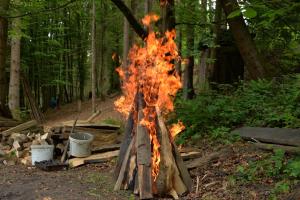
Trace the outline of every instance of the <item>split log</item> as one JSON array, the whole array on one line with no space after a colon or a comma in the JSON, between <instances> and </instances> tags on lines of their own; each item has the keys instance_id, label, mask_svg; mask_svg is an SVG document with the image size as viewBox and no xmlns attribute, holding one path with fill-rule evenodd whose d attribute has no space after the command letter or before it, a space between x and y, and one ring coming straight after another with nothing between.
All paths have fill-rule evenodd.
<instances>
[{"instance_id":1,"label":"split log","mask_svg":"<svg viewBox=\"0 0 300 200\"><path fill-rule=\"evenodd\" d=\"M220 151L211 153L202 157L189 161L185 162L185 164L188 169L192 169L197 167L201 167L205 166L214 161L222 157L225 158L226 158L234 153L232 149L230 148L226 148L221 150Z\"/></svg>"},{"instance_id":2,"label":"split log","mask_svg":"<svg viewBox=\"0 0 300 200\"><path fill-rule=\"evenodd\" d=\"M250 143L252 144L256 147L260 149L271 151L273 151L277 149L281 149L285 151L287 153L291 154L295 154L300 155L300 149L299 147L289 146L273 144L263 143L257 142L259 143Z\"/></svg>"},{"instance_id":3,"label":"split log","mask_svg":"<svg viewBox=\"0 0 300 200\"><path fill-rule=\"evenodd\" d=\"M13 133L17 133L22 131L26 129L28 129L34 126L37 126L38 124L36 120L33 120L26 122L15 127L14 127L2 132L1 134L4 136L8 136L12 134Z\"/></svg>"},{"instance_id":4,"label":"split log","mask_svg":"<svg viewBox=\"0 0 300 200\"><path fill-rule=\"evenodd\" d=\"M202 153L200 152L193 151L189 152L184 152L180 153L180 155L183 161L184 161L197 158L201 157ZM177 149L176 146L174 146L174 150L175 148L179 155L179 153Z\"/></svg>"},{"instance_id":5,"label":"split log","mask_svg":"<svg viewBox=\"0 0 300 200\"><path fill-rule=\"evenodd\" d=\"M117 163L116 166L114 173L115 177L115 179L117 179L120 173L120 170L126 153L128 149L132 139L132 134L134 127L134 125L133 112L131 112L128 117L126 127L125 126L124 138L121 145L120 150L120 154L118 157Z\"/></svg>"},{"instance_id":6,"label":"split log","mask_svg":"<svg viewBox=\"0 0 300 200\"><path fill-rule=\"evenodd\" d=\"M72 169L73 168L80 166L89 162L97 161L101 160L104 161L108 161L113 158L117 157L119 153L119 150L115 150L115 151L108 152L97 154L92 155L84 158L74 158L69 160L69 165Z\"/></svg>"},{"instance_id":7,"label":"split log","mask_svg":"<svg viewBox=\"0 0 300 200\"><path fill-rule=\"evenodd\" d=\"M168 193L170 195L175 199L178 199L178 194L181 195L183 194L187 191L187 187L183 181L177 166L176 163L173 153L173 148L174 150L172 143L170 139L170 135L164 123L158 107L156 107L157 119L161 136L160 147L160 155L161 155L160 159L159 174L156 181L158 194Z\"/></svg>"},{"instance_id":8,"label":"split log","mask_svg":"<svg viewBox=\"0 0 300 200\"><path fill-rule=\"evenodd\" d=\"M151 199L153 198L152 189L152 185L151 164L151 143L149 134L144 126L140 124L141 120L144 118L143 109L145 106L144 98L141 92L138 95L138 115L137 128L136 139L137 161L138 175L139 189L139 193L140 199Z\"/></svg>"},{"instance_id":9,"label":"split log","mask_svg":"<svg viewBox=\"0 0 300 200\"><path fill-rule=\"evenodd\" d=\"M115 185L114 188L115 191L122 189L122 184L124 184L124 181L126 174L125 172L127 167L129 158L130 156L130 152L132 148L134 142L135 141L131 140L129 145L126 151L125 156L124 156L121 164L122 164L120 168L119 175L118 177Z\"/></svg>"},{"instance_id":10,"label":"split log","mask_svg":"<svg viewBox=\"0 0 300 200\"><path fill-rule=\"evenodd\" d=\"M16 139L13 143L13 148L17 151L18 151L22 150L22 146L21 145Z\"/></svg>"},{"instance_id":11,"label":"split log","mask_svg":"<svg viewBox=\"0 0 300 200\"><path fill-rule=\"evenodd\" d=\"M173 151L175 156L175 160L178 168L180 172L182 179L185 184L186 188L187 186L188 191L192 191L193 183L192 179L189 173L187 168L184 163L182 158L184 158L185 157L181 157L176 146L174 142L172 143L173 147ZM192 154L195 155L197 154ZM197 155L199 155L198 153Z\"/></svg>"}]
</instances>

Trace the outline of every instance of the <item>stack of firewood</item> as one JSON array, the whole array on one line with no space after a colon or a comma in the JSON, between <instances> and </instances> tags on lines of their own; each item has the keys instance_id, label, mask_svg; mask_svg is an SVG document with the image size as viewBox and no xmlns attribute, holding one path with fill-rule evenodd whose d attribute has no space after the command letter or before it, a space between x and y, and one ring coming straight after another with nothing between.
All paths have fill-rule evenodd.
<instances>
[{"instance_id":1,"label":"stack of firewood","mask_svg":"<svg viewBox=\"0 0 300 200\"><path fill-rule=\"evenodd\" d=\"M33 120L22 124L20 124L16 126L6 130L0 133L0 140L1 138L0 148L5 154L12 155L16 155L16 157L20 159L20 161L24 164L30 164L31 159L30 154L30 146L34 144L36 145L41 144L48 144L52 143L48 133L44 133L43 128L43 127L38 124L37 121Z\"/></svg>"}]
</instances>

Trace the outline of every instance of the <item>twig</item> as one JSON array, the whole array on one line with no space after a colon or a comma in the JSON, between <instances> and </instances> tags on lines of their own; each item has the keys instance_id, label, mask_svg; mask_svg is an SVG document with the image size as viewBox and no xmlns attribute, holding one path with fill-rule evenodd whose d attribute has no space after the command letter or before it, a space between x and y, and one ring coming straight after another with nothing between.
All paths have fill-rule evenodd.
<instances>
[{"instance_id":1,"label":"twig","mask_svg":"<svg viewBox=\"0 0 300 200\"><path fill-rule=\"evenodd\" d=\"M199 192L199 184L200 180L199 176L197 176L197 180L196 189L196 194L200 193Z\"/></svg>"}]
</instances>

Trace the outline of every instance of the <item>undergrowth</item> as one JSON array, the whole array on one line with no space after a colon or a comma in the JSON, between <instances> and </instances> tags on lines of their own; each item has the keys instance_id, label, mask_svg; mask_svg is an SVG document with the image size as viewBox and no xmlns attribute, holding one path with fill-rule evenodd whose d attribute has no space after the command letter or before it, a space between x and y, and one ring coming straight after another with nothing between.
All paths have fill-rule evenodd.
<instances>
[{"instance_id":1,"label":"undergrowth","mask_svg":"<svg viewBox=\"0 0 300 200\"><path fill-rule=\"evenodd\" d=\"M181 120L186 126L186 131L177 137L177 143L182 144L186 142L204 138L214 142L228 143L236 141L237 138L229 134L232 129L243 126L273 127L288 128L300 128L300 75L291 75L279 79L267 80L261 80L246 82L242 82L235 86L229 85L219 85L213 90L209 90L197 95L197 97L191 100L184 100L179 96L175 102L175 117L171 121ZM275 152L257 160L247 162L247 165L238 165L234 177L229 176L229 182L250 183L256 183L271 180L273 187L269 195L269 199L275 200L281 194L289 192L292 186L296 184L300 178L300 157L286 158L284 150L276 150Z\"/></svg>"},{"instance_id":2,"label":"undergrowth","mask_svg":"<svg viewBox=\"0 0 300 200\"><path fill-rule=\"evenodd\" d=\"M260 80L247 82L241 82L238 86L224 85L219 85L217 89L207 91L197 95L194 99L186 101L179 96L175 102L175 107L176 119L173 121L181 120L186 126L186 131L177 138L177 143L183 143L189 138L194 138L208 137L212 139L219 139L224 142L230 142L232 139L228 132L237 127L242 126L277 127L300 128L300 75L294 75L275 80Z\"/></svg>"},{"instance_id":3,"label":"undergrowth","mask_svg":"<svg viewBox=\"0 0 300 200\"><path fill-rule=\"evenodd\" d=\"M263 182L267 180L271 180L274 184L274 188L270 191L269 200L277 200L278 195L290 192L292 186L298 183L300 178L300 157L290 158L289 159L285 157L285 152L280 149L276 149L273 154L267 156L255 161L251 161L246 164L237 166L236 173L233 178L237 181L243 184L252 183Z\"/></svg>"}]
</instances>

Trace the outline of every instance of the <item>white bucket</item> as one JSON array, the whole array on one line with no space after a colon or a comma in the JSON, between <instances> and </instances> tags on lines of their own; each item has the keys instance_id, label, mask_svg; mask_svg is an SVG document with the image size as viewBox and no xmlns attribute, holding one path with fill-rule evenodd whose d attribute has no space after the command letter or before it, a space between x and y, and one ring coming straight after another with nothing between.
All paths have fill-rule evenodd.
<instances>
[{"instance_id":1,"label":"white bucket","mask_svg":"<svg viewBox=\"0 0 300 200\"><path fill-rule=\"evenodd\" d=\"M31 145L31 149L32 165L35 165L35 162L38 162L47 160L51 160L53 159L53 155L54 147L53 145Z\"/></svg>"},{"instance_id":2,"label":"white bucket","mask_svg":"<svg viewBox=\"0 0 300 200\"><path fill-rule=\"evenodd\" d=\"M86 157L90 155L91 155L91 144L94 137L92 134L80 132L74 132L76 133L72 133L69 137L70 143L70 154L75 157Z\"/></svg>"}]
</instances>

